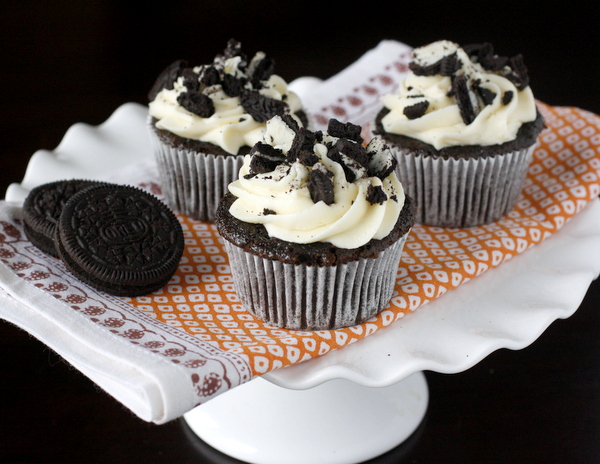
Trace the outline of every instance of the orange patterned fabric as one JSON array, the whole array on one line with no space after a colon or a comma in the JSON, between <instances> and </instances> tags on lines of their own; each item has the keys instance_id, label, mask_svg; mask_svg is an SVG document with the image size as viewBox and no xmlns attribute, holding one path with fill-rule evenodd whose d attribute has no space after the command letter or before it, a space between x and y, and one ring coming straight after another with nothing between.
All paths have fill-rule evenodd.
<instances>
[{"instance_id":1,"label":"orange patterned fabric","mask_svg":"<svg viewBox=\"0 0 600 464\"><path fill-rule=\"evenodd\" d=\"M247 359L254 376L321 355L354 342L390 324L461 284L537 244L556 231L600 193L600 118L594 114L574 108L552 107L539 103L548 127L541 135L520 200L514 210L501 220L485 226L467 229L447 229L416 225L409 235L397 274L395 293L388 307L375 318L358 326L331 331L299 332L270 327L243 310L235 291L226 254L214 225L181 218L186 240L186 250L178 271L169 284L159 293L127 300L140 310L154 318L213 344L222 350L240 354Z\"/></svg>"}]
</instances>

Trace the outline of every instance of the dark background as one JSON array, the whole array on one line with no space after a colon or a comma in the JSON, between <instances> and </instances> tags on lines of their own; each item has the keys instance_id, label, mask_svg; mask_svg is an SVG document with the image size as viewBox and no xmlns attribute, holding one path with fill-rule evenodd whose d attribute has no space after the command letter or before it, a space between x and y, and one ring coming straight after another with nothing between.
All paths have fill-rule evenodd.
<instances>
[{"instance_id":1,"label":"dark background","mask_svg":"<svg viewBox=\"0 0 600 464\"><path fill-rule=\"evenodd\" d=\"M23 1L0 5L0 192L22 179L29 157L38 149L54 149L68 128L76 122L102 124L121 103L133 101L146 104L146 94L158 73L173 60L184 57L194 64L209 63L231 37L241 41L246 52L264 51L277 61L277 73L289 81L306 74L328 79L385 39L396 39L415 47L443 38L463 44L489 40L500 55L524 54L535 97L551 105L576 106L600 114L600 47L597 2L514 1L490 2L413 1L340 3L285 1L175 1L138 5L115 0ZM521 351L499 350L468 371L452 375L427 373L431 397L428 414L420 430L406 443L374 463L600 463L600 285L595 281L580 309L568 320L555 322L535 343ZM179 420L159 427L141 421L29 335L0 320L0 459L4 462L69 462L228 463L235 462L212 452L191 436Z\"/></svg>"},{"instance_id":2,"label":"dark background","mask_svg":"<svg viewBox=\"0 0 600 464\"><path fill-rule=\"evenodd\" d=\"M8 182L21 180L27 161L35 149L54 149L69 126L76 122L101 123L121 104L128 101L146 103L146 94L158 73L174 59L184 58L195 64L209 63L230 37L235 37L250 54L261 49L277 61L277 73L289 81L304 74L327 78L340 71L383 39L396 39L415 47L440 39L450 39L462 44L490 40L501 55L523 54L531 76L531 85L537 98L552 105L572 105L600 113L598 2L504 0L500 2L471 1L405 1L374 3L358 2L354 8L339 2L331 9L326 2L203 0L159 2L142 7L119 0L70 0L38 1L2 2L0 22L0 103L0 161L2 168L0 191L4 192Z\"/></svg>"}]
</instances>

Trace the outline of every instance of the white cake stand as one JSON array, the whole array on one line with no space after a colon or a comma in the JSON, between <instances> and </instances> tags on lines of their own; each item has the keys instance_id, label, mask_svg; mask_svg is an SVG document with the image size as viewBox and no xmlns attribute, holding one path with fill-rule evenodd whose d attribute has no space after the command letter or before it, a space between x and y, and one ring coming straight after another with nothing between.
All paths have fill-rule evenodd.
<instances>
[{"instance_id":1,"label":"white cake stand","mask_svg":"<svg viewBox=\"0 0 600 464\"><path fill-rule=\"evenodd\" d=\"M429 397L424 371L455 373L466 370L498 348L520 349L530 345L556 319L569 317L577 310L591 282L600 273L600 200L595 200L549 239L422 307L388 327L358 342L309 361L266 374L232 390L187 413L184 418L192 430L209 445L234 458L254 464L340 464L361 462L383 454L406 440L424 419ZM6 193L7 201L22 201L30 189L41 183L70 177L107 178L126 166L146 161L151 150L145 132L146 106L130 103L122 106L102 125L94 127L79 123L70 128L62 143L53 151L40 150L33 155L22 183L10 185Z\"/></svg>"},{"instance_id":2,"label":"white cake stand","mask_svg":"<svg viewBox=\"0 0 600 464\"><path fill-rule=\"evenodd\" d=\"M417 428L425 415L428 401L428 390L423 371L430 370L445 373L456 373L468 369L498 348L520 349L532 343L554 320L571 316L578 307L590 283L600 272L600 203L595 201L554 236L532 249L450 292L390 326L356 343L313 360L270 373L233 390L186 414L184 418L193 431L207 443L225 454L250 463L271 464L279 463L300 464L318 463L331 464L358 463L383 454L406 440Z\"/></svg>"}]
</instances>

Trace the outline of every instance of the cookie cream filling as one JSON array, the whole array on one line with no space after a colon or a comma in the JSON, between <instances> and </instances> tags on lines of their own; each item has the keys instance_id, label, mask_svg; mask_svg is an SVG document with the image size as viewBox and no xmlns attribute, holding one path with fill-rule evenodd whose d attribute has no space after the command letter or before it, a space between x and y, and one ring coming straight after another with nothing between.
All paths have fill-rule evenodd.
<instances>
[{"instance_id":1,"label":"cookie cream filling","mask_svg":"<svg viewBox=\"0 0 600 464\"><path fill-rule=\"evenodd\" d=\"M283 119L277 116L268 121L263 143L257 145L245 159L237 180L229 185L229 191L237 197L229 212L241 221L264 224L269 236L296 243L328 242L337 247L350 249L359 247L374 239L383 239L393 230L404 204L404 190L394 171L395 161L381 140L376 136L365 148L356 136L353 140L341 133L334 135L331 122L327 133L323 134L299 130L293 131ZM272 148L266 150L265 144Z\"/></svg>"},{"instance_id":2,"label":"cookie cream filling","mask_svg":"<svg viewBox=\"0 0 600 464\"><path fill-rule=\"evenodd\" d=\"M449 41L438 41L423 47L414 49L410 72L400 84L398 92L382 96L381 101L389 111L381 120L383 127L387 132L411 137L432 145L437 149L460 145L495 145L514 140L521 125L536 119L536 108L533 94L528 84L527 72L520 55L510 58L495 55L490 44L479 44L463 47Z\"/></svg>"},{"instance_id":3,"label":"cookie cream filling","mask_svg":"<svg viewBox=\"0 0 600 464\"><path fill-rule=\"evenodd\" d=\"M227 54L217 56L213 64L186 69L178 75L174 81L160 90L149 104L149 114L157 120L155 127L169 131L179 136L215 144L232 154L237 154L241 146L251 146L261 140L266 127L265 122L271 114L259 115L262 108L250 113L247 107L254 102L245 103L243 99L248 99L249 94L254 101L260 100L278 104L275 113L285 112L292 114L302 109L299 97L287 88L287 84L283 78L270 72L265 73L260 67L260 62L266 59L264 53L258 52L248 64L239 53L239 48ZM257 69L264 74L256 78Z\"/></svg>"}]
</instances>

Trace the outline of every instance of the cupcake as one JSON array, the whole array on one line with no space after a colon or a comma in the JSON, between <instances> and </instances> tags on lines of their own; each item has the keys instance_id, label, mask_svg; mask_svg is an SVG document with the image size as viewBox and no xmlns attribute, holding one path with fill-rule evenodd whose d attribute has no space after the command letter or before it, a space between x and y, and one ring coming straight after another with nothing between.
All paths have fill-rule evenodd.
<instances>
[{"instance_id":1,"label":"cupcake","mask_svg":"<svg viewBox=\"0 0 600 464\"><path fill-rule=\"evenodd\" d=\"M417 205L416 222L440 227L471 227L496 221L508 213L517 202L539 134L544 129L544 118L537 109L522 56L506 57L496 55L491 44L485 43L461 47L455 43L443 40L413 50L410 72L400 84L398 93L381 96L383 107L375 118L373 132L383 138L398 161L397 173L408 194L415 199Z\"/></svg>"},{"instance_id":2,"label":"cupcake","mask_svg":"<svg viewBox=\"0 0 600 464\"><path fill-rule=\"evenodd\" d=\"M257 141L262 140L266 121L274 115L291 115L300 125L306 125L306 119L299 98L287 88L286 82L274 72L274 61L261 52L256 53L250 60L242 51L240 43L231 39L222 53L217 55L211 64L190 67L184 60L175 61L161 73L149 93L149 129L166 201L170 207L195 219L213 222L216 208L229 183L236 179L244 156Z\"/></svg>"},{"instance_id":3,"label":"cupcake","mask_svg":"<svg viewBox=\"0 0 600 464\"><path fill-rule=\"evenodd\" d=\"M244 308L272 326L301 330L325 330L355 325L371 318L387 306L393 293L400 258L405 241L414 221L414 202L406 195L395 173L396 162L381 139L375 136L366 146L360 135L362 127L331 119L326 132L313 132L297 125L292 118L275 116L268 121L263 141L256 144L245 158L237 180L229 185L229 193L221 200L217 213L216 224L228 255L236 290Z\"/></svg>"}]
</instances>

